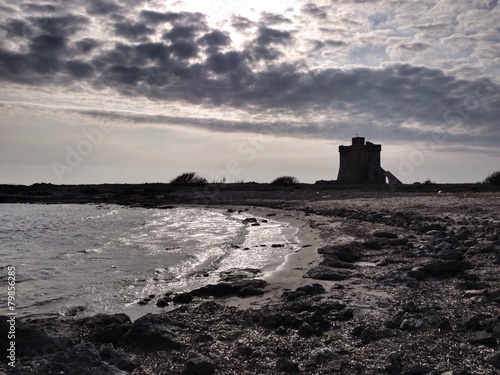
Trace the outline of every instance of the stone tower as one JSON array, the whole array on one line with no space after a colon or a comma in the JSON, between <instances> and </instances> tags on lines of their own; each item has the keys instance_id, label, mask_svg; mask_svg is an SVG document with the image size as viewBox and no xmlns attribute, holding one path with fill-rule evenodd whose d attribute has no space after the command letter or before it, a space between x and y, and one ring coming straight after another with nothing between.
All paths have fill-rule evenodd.
<instances>
[{"instance_id":1,"label":"stone tower","mask_svg":"<svg viewBox=\"0 0 500 375\"><path fill-rule=\"evenodd\" d=\"M386 184L386 172L381 168L380 161L381 145L368 142L365 143L365 138L356 136L352 140L352 145L348 146L339 145L340 161L340 166L337 180L341 183L350 184Z\"/></svg>"}]
</instances>

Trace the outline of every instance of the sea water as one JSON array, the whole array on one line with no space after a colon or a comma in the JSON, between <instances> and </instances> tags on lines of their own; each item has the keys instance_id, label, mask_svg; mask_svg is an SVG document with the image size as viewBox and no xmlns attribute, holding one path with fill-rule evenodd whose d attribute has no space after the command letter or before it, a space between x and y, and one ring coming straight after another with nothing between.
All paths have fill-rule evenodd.
<instances>
[{"instance_id":1,"label":"sea water","mask_svg":"<svg viewBox=\"0 0 500 375\"><path fill-rule=\"evenodd\" d=\"M114 205L76 205L0 204L0 284L7 285L7 266L16 267L16 311L20 316L83 315L124 312L135 318L149 312L161 311L155 304L155 300L166 293L188 291L220 280L221 276L239 269L261 269L282 263L298 246L297 229L268 218L256 218L259 225L244 222L250 215L244 212L193 208L154 209L125 207ZM7 306L6 286L0 296L1 306ZM144 306L138 303L153 294L152 302Z\"/></svg>"}]
</instances>

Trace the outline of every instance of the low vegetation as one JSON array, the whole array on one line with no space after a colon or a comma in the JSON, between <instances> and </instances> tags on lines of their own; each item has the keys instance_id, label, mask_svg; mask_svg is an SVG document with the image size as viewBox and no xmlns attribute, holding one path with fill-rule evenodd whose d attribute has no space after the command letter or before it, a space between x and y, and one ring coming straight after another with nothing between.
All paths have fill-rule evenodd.
<instances>
[{"instance_id":1,"label":"low vegetation","mask_svg":"<svg viewBox=\"0 0 500 375\"><path fill-rule=\"evenodd\" d=\"M484 180L484 183L500 186L500 171L497 171L492 173Z\"/></svg>"},{"instance_id":2,"label":"low vegetation","mask_svg":"<svg viewBox=\"0 0 500 375\"><path fill-rule=\"evenodd\" d=\"M272 181L271 184L276 185L294 185L299 183L298 179L296 177L288 176L281 176Z\"/></svg>"},{"instance_id":3,"label":"low vegetation","mask_svg":"<svg viewBox=\"0 0 500 375\"><path fill-rule=\"evenodd\" d=\"M172 184L184 185L185 184L205 184L208 182L207 179L197 175L195 172L187 172L178 176L169 182Z\"/></svg>"}]
</instances>

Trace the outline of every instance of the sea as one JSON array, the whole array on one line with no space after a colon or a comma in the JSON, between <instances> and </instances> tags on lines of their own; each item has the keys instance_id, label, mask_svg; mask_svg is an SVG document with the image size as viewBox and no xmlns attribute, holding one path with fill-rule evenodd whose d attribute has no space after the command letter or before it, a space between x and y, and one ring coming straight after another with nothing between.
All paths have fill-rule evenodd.
<instances>
[{"instance_id":1,"label":"sea","mask_svg":"<svg viewBox=\"0 0 500 375\"><path fill-rule=\"evenodd\" d=\"M161 312L154 302L165 294L189 291L211 283L216 283L228 275L245 272L250 275L265 276L255 270L270 273L285 261L287 256L298 249L297 229L284 222L276 221L269 217L255 217L257 224L244 219L254 218L248 212L195 208L154 209L114 205L76 204L0 204L0 285L4 286L0 292L0 314L7 314L7 291L8 269L15 268L15 311L19 317L30 318L57 316L86 316L101 313L127 313L133 320L149 312Z\"/></svg>"}]
</instances>

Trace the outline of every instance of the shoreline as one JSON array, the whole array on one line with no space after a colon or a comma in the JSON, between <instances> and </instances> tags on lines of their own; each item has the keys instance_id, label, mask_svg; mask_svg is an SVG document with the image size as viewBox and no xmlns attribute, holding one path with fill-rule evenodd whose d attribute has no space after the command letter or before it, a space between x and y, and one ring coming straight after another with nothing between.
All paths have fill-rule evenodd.
<instances>
[{"instance_id":1,"label":"shoreline","mask_svg":"<svg viewBox=\"0 0 500 375\"><path fill-rule=\"evenodd\" d=\"M233 191L221 193L213 204L196 206L210 209L243 207L252 215L265 218L268 213L277 213L273 220L286 222L299 229L300 251L290 254L282 266L266 275L267 285L255 284L246 291L260 290L259 294L242 297L196 297L201 303L183 304L173 310L144 316L132 322L120 315L44 321L18 322L20 332L17 374L39 374L70 369L77 375L87 375L98 367L107 375L116 374L117 368L132 375L183 374L192 366L207 369L206 374L263 374L280 375L286 373L313 374L369 374L496 375L500 369L500 205L499 193L444 193L414 194L383 192L339 192L319 193L313 188L307 191L293 190L261 193L254 190L242 192L240 201L236 199ZM186 192L184 198L156 202L158 206L184 206L193 198ZM49 343L55 350L54 355L39 355ZM92 359L75 363L73 358L81 358L84 352Z\"/></svg>"}]
</instances>

